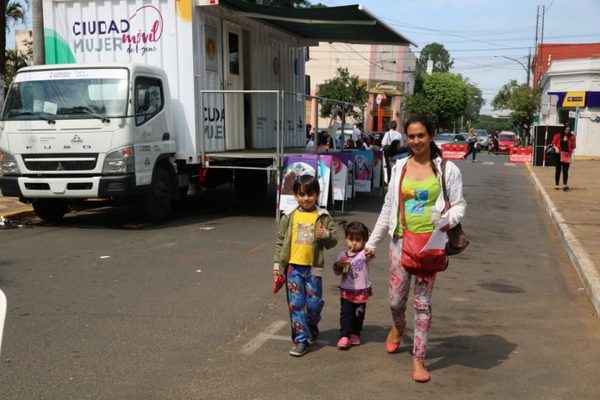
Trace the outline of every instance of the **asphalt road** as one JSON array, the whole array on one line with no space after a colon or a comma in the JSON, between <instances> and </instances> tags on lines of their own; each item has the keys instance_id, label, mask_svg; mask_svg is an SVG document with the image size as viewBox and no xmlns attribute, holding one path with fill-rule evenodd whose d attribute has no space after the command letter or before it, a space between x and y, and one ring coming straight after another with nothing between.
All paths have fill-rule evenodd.
<instances>
[{"instance_id":1,"label":"asphalt road","mask_svg":"<svg viewBox=\"0 0 600 400\"><path fill-rule=\"evenodd\" d=\"M505 164L504 156L479 155L480 163L457 161L463 172L468 209L463 226L473 242L465 254L453 258L449 269L438 276L433 301L433 322L427 363L432 375L431 383L417 384L410 380L412 327L408 330L400 354L386 355L383 342L391 323L387 306L387 243L382 243L371 266L374 295L368 305L362 346L343 352L336 349L339 305L336 286L339 280L329 268L324 279L325 306L320 340L304 358L289 357L289 329L284 294L271 295L271 271L275 225L272 196L259 207L236 202L230 190L218 190L186 201L168 225L146 225L126 209L110 207L71 214L60 227L33 222L21 228L0 231L0 285L9 300L0 365L0 399L357 399L361 398L488 399L600 399L600 323L527 176L525 167ZM357 219L373 226L383 197L361 195L349 213L334 218ZM342 247L341 243L326 256L330 265Z\"/></svg>"}]
</instances>

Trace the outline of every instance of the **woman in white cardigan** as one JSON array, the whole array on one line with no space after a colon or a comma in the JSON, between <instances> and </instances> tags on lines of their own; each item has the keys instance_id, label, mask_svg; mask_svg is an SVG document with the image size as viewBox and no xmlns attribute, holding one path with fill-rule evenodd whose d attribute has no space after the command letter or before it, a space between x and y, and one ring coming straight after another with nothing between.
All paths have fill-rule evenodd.
<instances>
[{"instance_id":1,"label":"woman in white cardigan","mask_svg":"<svg viewBox=\"0 0 600 400\"><path fill-rule=\"evenodd\" d=\"M402 232L404 228L408 228L412 231L430 232L434 229L431 219L432 210L448 219L448 224L442 228L444 232L461 222L466 210L466 203L463 196L461 171L451 162L445 162L445 181L450 207L445 213L445 202L442 187L442 159L440 150L433 141L433 126L429 118L417 116L407 120L404 127L411 156L397 161L393 168L384 203L376 224L366 246L365 252L369 255L374 255L377 244L387 235L391 238L389 252L390 270L389 302L393 321L393 325L386 339L386 350L391 354L398 350L406 323L405 318L406 305L412 276L401 266ZM436 274L424 277L415 277L414 292L414 307L415 311L412 379L418 382L427 382L430 378L424 363L428 338L428 330L431 324L431 298ZM402 196L407 226L402 228L399 204L400 179L406 165L402 187Z\"/></svg>"}]
</instances>

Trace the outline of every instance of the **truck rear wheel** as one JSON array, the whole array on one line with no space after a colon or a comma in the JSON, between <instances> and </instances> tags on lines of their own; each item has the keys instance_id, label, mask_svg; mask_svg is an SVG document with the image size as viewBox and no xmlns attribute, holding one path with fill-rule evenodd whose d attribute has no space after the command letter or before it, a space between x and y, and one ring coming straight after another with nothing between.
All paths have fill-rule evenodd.
<instances>
[{"instance_id":1,"label":"truck rear wheel","mask_svg":"<svg viewBox=\"0 0 600 400\"><path fill-rule=\"evenodd\" d=\"M57 222L61 221L64 216L68 211L69 207L67 201L62 199L37 199L32 202L34 211L39 217L45 221L50 222Z\"/></svg>"},{"instance_id":2,"label":"truck rear wheel","mask_svg":"<svg viewBox=\"0 0 600 400\"><path fill-rule=\"evenodd\" d=\"M173 195L171 174L164 168L157 168L153 177L150 191L146 196L144 200L144 211L147 218L154 222L162 222L168 219L172 207Z\"/></svg>"},{"instance_id":3,"label":"truck rear wheel","mask_svg":"<svg viewBox=\"0 0 600 400\"><path fill-rule=\"evenodd\" d=\"M255 201L259 201L263 199L267 190L267 176L265 171L255 170L236 170L235 174L234 185L237 196L242 199Z\"/></svg>"}]
</instances>

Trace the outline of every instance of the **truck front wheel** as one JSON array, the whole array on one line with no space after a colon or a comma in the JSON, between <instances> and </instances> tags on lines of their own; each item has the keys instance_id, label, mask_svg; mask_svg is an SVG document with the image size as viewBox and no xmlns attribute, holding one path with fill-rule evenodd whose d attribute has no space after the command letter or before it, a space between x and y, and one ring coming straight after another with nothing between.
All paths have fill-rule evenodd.
<instances>
[{"instance_id":1,"label":"truck front wheel","mask_svg":"<svg viewBox=\"0 0 600 400\"><path fill-rule=\"evenodd\" d=\"M62 199L37 199L32 202L34 211L39 217L45 221L50 222L57 222L61 221L64 216L68 211L69 207L67 201Z\"/></svg>"},{"instance_id":2,"label":"truck front wheel","mask_svg":"<svg viewBox=\"0 0 600 400\"><path fill-rule=\"evenodd\" d=\"M144 210L147 218L154 222L162 222L168 219L172 208L173 192L173 184L171 174L164 168L157 168L154 174L150 191L145 198Z\"/></svg>"}]
</instances>

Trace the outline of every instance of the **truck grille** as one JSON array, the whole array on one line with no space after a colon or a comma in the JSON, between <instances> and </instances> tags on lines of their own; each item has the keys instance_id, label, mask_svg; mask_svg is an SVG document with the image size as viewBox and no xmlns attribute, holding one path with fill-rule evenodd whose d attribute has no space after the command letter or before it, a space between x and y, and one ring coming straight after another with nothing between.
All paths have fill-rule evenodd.
<instances>
[{"instance_id":1,"label":"truck grille","mask_svg":"<svg viewBox=\"0 0 600 400\"><path fill-rule=\"evenodd\" d=\"M97 163L98 153L83 153L81 154L24 154L22 155L24 163L27 169L31 171L87 171L95 169Z\"/></svg>"}]
</instances>

